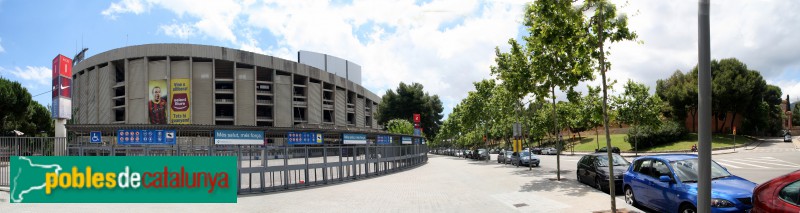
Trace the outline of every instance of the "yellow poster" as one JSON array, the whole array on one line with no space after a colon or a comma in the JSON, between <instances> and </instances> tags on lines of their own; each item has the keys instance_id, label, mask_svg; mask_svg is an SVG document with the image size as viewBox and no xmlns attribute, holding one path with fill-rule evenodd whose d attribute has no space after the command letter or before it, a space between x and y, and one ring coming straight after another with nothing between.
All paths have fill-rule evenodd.
<instances>
[{"instance_id":1,"label":"yellow poster","mask_svg":"<svg viewBox=\"0 0 800 213\"><path fill-rule=\"evenodd\" d=\"M191 86L190 85L190 79L186 78L182 78L180 79L171 79L170 86L170 94L171 96L170 101L171 105L170 112L170 124L191 124L190 101Z\"/></svg>"}]
</instances>

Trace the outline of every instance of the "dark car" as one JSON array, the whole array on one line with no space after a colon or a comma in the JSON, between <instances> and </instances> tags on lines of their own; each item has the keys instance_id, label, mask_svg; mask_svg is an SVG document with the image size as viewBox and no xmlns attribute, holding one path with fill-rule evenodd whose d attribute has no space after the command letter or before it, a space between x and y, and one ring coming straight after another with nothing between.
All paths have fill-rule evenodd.
<instances>
[{"instance_id":1,"label":"dark car","mask_svg":"<svg viewBox=\"0 0 800 213\"><path fill-rule=\"evenodd\" d=\"M536 147L535 148L531 148L530 151L534 154L541 155L542 153L542 148Z\"/></svg>"},{"instance_id":2,"label":"dark car","mask_svg":"<svg viewBox=\"0 0 800 213\"><path fill-rule=\"evenodd\" d=\"M472 158L478 160L490 160L490 156L488 150L484 149L477 149L473 154Z\"/></svg>"},{"instance_id":3,"label":"dark car","mask_svg":"<svg viewBox=\"0 0 800 213\"><path fill-rule=\"evenodd\" d=\"M696 212L699 164L697 155L691 154L667 154L642 157L634 159L632 164L623 176L625 201L630 205L642 205L660 212ZM752 208L751 198L756 184L740 177L731 174L726 169L711 160L711 212L745 212Z\"/></svg>"},{"instance_id":4,"label":"dark car","mask_svg":"<svg viewBox=\"0 0 800 213\"><path fill-rule=\"evenodd\" d=\"M607 153L607 147L601 147L600 149L596 149L596 153ZM620 149L618 147L614 147L612 146L611 152L613 153L620 154Z\"/></svg>"},{"instance_id":5,"label":"dark car","mask_svg":"<svg viewBox=\"0 0 800 213\"><path fill-rule=\"evenodd\" d=\"M607 153L593 153L595 154L584 155L579 161L577 165L577 179L579 182L587 184L596 188L602 191L609 190L609 184L610 170L612 167L614 172L615 190L622 189L623 182L622 177L624 172L627 170L630 163L618 154L612 154L613 165L609 166Z\"/></svg>"},{"instance_id":6,"label":"dark car","mask_svg":"<svg viewBox=\"0 0 800 213\"><path fill-rule=\"evenodd\" d=\"M756 187L753 193L753 206L752 213L759 213L766 212L773 213L794 212L792 213L800 212L800 170L770 180Z\"/></svg>"}]
</instances>

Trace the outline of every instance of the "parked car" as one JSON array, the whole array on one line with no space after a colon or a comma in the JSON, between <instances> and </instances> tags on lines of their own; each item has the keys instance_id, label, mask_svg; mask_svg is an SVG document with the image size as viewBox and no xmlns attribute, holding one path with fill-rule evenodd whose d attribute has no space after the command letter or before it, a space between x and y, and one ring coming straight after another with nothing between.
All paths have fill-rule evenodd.
<instances>
[{"instance_id":1,"label":"parked car","mask_svg":"<svg viewBox=\"0 0 800 213\"><path fill-rule=\"evenodd\" d=\"M697 183L699 175L697 172L699 164L697 155L691 154L667 154L642 157L636 158L623 176L623 186L626 204L635 205L642 205L660 212L696 212L697 200ZM729 173L725 168L712 161L711 166L712 187L711 191L711 212L744 212L752 208L751 199L756 184L747 180Z\"/></svg>"},{"instance_id":2,"label":"parked car","mask_svg":"<svg viewBox=\"0 0 800 213\"><path fill-rule=\"evenodd\" d=\"M541 150L541 154L544 155L553 155L557 154L557 150L556 149L552 147L547 147L549 148L545 148Z\"/></svg>"},{"instance_id":3,"label":"parked car","mask_svg":"<svg viewBox=\"0 0 800 213\"><path fill-rule=\"evenodd\" d=\"M531 148L530 151L534 154L541 155L542 153L542 148L536 147L535 148Z\"/></svg>"},{"instance_id":4,"label":"parked car","mask_svg":"<svg viewBox=\"0 0 800 213\"><path fill-rule=\"evenodd\" d=\"M792 136L790 132L788 131L786 131L784 135L784 140L782 141L787 142L792 142Z\"/></svg>"},{"instance_id":5,"label":"parked car","mask_svg":"<svg viewBox=\"0 0 800 213\"><path fill-rule=\"evenodd\" d=\"M540 159L535 155L531 154L531 152L527 151L522 151L524 152L520 152L516 155L512 155L512 159L511 161L512 165L519 166L521 165L526 166L531 166L538 167L540 162Z\"/></svg>"},{"instance_id":6,"label":"parked car","mask_svg":"<svg viewBox=\"0 0 800 213\"><path fill-rule=\"evenodd\" d=\"M470 158L472 158L473 150L466 149L465 151L464 149L464 158L472 159Z\"/></svg>"},{"instance_id":7,"label":"parked car","mask_svg":"<svg viewBox=\"0 0 800 213\"><path fill-rule=\"evenodd\" d=\"M579 182L587 184L596 188L601 191L610 190L609 185L610 169L613 168L615 185L615 191L621 189L623 184L622 176L630 164L628 161L618 154L612 154L613 165L609 166L607 153L593 153L595 154L584 155L579 161L577 165L577 179Z\"/></svg>"},{"instance_id":8,"label":"parked car","mask_svg":"<svg viewBox=\"0 0 800 213\"><path fill-rule=\"evenodd\" d=\"M755 189L753 193L753 206L752 213L759 213L766 212L773 213L794 212L792 213L800 212L800 170L775 178L759 185Z\"/></svg>"},{"instance_id":9,"label":"parked car","mask_svg":"<svg viewBox=\"0 0 800 213\"><path fill-rule=\"evenodd\" d=\"M498 154L497 159L497 163L505 163L506 159L511 157L510 153L509 155L506 154L510 152L511 151L500 151Z\"/></svg>"},{"instance_id":10,"label":"parked car","mask_svg":"<svg viewBox=\"0 0 800 213\"><path fill-rule=\"evenodd\" d=\"M595 150L596 153L607 153L608 148L606 147L602 147L600 148ZM620 154L620 149L618 147L614 147L612 146L611 152L613 153Z\"/></svg>"},{"instance_id":11,"label":"parked car","mask_svg":"<svg viewBox=\"0 0 800 213\"><path fill-rule=\"evenodd\" d=\"M512 162L512 158L514 154L514 152L512 151L505 151L505 155L503 163L506 164L511 164Z\"/></svg>"},{"instance_id":12,"label":"parked car","mask_svg":"<svg viewBox=\"0 0 800 213\"><path fill-rule=\"evenodd\" d=\"M463 150L457 150L454 152L454 156L459 157L463 157L464 153Z\"/></svg>"},{"instance_id":13,"label":"parked car","mask_svg":"<svg viewBox=\"0 0 800 213\"><path fill-rule=\"evenodd\" d=\"M490 156L488 150L486 149L476 149L472 157L477 160L490 160Z\"/></svg>"}]
</instances>

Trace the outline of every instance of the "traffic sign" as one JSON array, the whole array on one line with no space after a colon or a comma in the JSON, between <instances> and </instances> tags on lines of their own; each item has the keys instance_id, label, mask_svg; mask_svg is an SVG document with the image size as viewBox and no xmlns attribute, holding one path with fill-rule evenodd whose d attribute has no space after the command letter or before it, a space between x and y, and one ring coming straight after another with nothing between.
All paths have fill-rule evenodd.
<instances>
[{"instance_id":1,"label":"traffic sign","mask_svg":"<svg viewBox=\"0 0 800 213\"><path fill-rule=\"evenodd\" d=\"M90 134L90 143L100 143L102 142L101 133L100 131L91 131Z\"/></svg>"}]
</instances>

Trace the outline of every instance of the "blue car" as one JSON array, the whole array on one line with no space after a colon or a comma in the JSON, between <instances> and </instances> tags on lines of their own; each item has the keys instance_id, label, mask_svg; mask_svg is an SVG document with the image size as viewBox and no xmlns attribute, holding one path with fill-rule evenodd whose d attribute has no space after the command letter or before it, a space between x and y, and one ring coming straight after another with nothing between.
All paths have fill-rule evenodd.
<instances>
[{"instance_id":1,"label":"blue car","mask_svg":"<svg viewBox=\"0 0 800 213\"><path fill-rule=\"evenodd\" d=\"M623 176L623 184L626 204L635 205L641 205L662 212L695 213L697 204L698 159L697 155L689 154L668 154L640 157L635 159ZM731 174L723 167L712 161L711 166L712 188L711 212L745 212L752 207L751 197L756 184L740 177Z\"/></svg>"}]
</instances>

